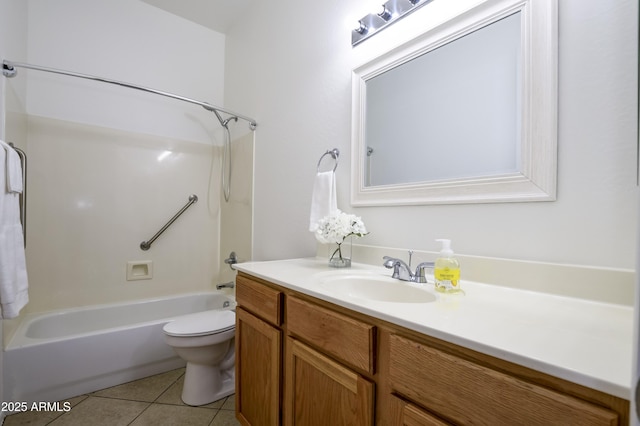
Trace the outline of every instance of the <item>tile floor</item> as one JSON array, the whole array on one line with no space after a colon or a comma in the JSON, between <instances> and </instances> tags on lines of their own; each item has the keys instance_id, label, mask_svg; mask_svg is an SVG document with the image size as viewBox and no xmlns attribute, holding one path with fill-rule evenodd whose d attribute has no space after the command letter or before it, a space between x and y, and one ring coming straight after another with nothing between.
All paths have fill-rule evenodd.
<instances>
[{"instance_id":1,"label":"tile floor","mask_svg":"<svg viewBox=\"0 0 640 426\"><path fill-rule=\"evenodd\" d=\"M183 368L68 399L72 408L67 412L41 411L30 411L11 415L5 418L3 426L42 426L46 425L57 426L126 426L217 426L240 425L235 418L235 404L234 395L200 407L189 407L181 401L180 395L184 378L184 368Z\"/></svg>"}]
</instances>

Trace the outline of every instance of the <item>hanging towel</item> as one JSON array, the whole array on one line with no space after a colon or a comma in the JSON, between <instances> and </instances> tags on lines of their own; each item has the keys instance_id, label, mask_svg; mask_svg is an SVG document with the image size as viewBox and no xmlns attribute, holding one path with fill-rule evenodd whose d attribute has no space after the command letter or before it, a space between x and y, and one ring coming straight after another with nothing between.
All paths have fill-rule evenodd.
<instances>
[{"instance_id":1,"label":"hanging towel","mask_svg":"<svg viewBox=\"0 0 640 426\"><path fill-rule=\"evenodd\" d=\"M0 304L2 319L15 318L28 301L28 285L22 227L20 222L19 199L18 192L9 189L9 179L17 171L21 181L22 175L19 159L10 154L15 151L5 143L0 140ZM12 170L10 173L8 165L10 160ZM22 189L22 184L20 184L20 192ZM17 158L17 164L13 163Z\"/></svg>"},{"instance_id":2,"label":"hanging towel","mask_svg":"<svg viewBox=\"0 0 640 426\"><path fill-rule=\"evenodd\" d=\"M325 172L318 172L315 179L314 184L312 198L309 230L314 233L317 228L317 222L322 218L328 215L337 209L336 183L334 171L329 171Z\"/></svg>"},{"instance_id":3,"label":"hanging towel","mask_svg":"<svg viewBox=\"0 0 640 426\"><path fill-rule=\"evenodd\" d=\"M8 192L22 193L23 189L23 185L22 168L19 155L12 147L3 141L0 141L0 144L6 152L6 187Z\"/></svg>"}]
</instances>

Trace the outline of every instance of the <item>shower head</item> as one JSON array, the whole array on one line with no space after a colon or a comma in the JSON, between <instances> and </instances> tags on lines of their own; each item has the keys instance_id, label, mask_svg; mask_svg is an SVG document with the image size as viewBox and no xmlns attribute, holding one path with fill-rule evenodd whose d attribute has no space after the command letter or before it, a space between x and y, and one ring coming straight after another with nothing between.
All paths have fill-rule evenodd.
<instances>
[{"instance_id":1,"label":"shower head","mask_svg":"<svg viewBox=\"0 0 640 426\"><path fill-rule=\"evenodd\" d=\"M236 123L238 121L238 117L236 116L232 116L234 117L230 117L222 121L222 126L226 128L230 120L235 120Z\"/></svg>"},{"instance_id":2,"label":"shower head","mask_svg":"<svg viewBox=\"0 0 640 426\"><path fill-rule=\"evenodd\" d=\"M239 118L239 116L235 115L230 117L226 119L223 119L220 113L217 109L213 108L210 109L205 107L205 109L207 109L213 112L216 116L222 127L223 127L228 130L228 125L229 121L234 120L237 122Z\"/></svg>"}]
</instances>

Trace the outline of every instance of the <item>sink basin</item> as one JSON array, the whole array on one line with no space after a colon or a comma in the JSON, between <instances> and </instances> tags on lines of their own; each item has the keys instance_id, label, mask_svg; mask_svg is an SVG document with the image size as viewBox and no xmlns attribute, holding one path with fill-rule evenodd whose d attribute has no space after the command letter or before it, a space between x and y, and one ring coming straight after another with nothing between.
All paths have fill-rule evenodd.
<instances>
[{"instance_id":1,"label":"sink basin","mask_svg":"<svg viewBox=\"0 0 640 426\"><path fill-rule=\"evenodd\" d=\"M372 276L351 276L345 276L333 277L323 281L320 285L331 292L355 298L364 299L382 302L403 303L428 303L436 300L436 296L426 290L416 287L405 282L386 277Z\"/></svg>"}]
</instances>

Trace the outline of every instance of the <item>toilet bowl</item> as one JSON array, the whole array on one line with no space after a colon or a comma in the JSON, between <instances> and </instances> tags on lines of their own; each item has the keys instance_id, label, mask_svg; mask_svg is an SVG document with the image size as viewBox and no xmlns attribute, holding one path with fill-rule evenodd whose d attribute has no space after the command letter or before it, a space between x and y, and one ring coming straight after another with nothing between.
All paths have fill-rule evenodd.
<instances>
[{"instance_id":1,"label":"toilet bowl","mask_svg":"<svg viewBox=\"0 0 640 426\"><path fill-rule=\"evenodd\" d=\"M195 406L207 404L232 394L235 390L234 376L235 354L234 344L235 326L235 312L228 310L210 310L180 317L166 324L163 328L166 343L172 347L178 355L187 362L181 398L185 404Z\"/></svg>"}]
</instances>

